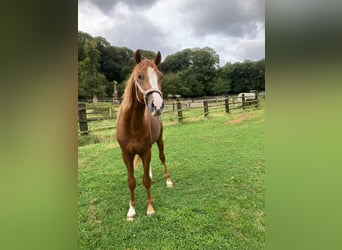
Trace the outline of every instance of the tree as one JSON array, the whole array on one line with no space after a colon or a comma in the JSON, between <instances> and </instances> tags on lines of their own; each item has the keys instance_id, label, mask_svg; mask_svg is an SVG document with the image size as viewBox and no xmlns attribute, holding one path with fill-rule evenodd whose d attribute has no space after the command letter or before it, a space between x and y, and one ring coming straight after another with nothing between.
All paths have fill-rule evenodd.
<instances>
[{"instance_id":1,"label":"tree","mask_svg":"<svg viewBox=\"0 0 342 250\"><path fill-rule=\"evenodd\" d=\"M265 62L263 58L262 60L255 62L247 60L243 62L237 62L233 64L228 63L223 67L221 73L225 79L229 79L230 83L230 93L234 93L234 94L242 92L247 92L251 90L265 90Z\"/></svg>"},{"instance_id":2,"label":"tree","mask_svg":"<svg viewBox=\"0 0 342 250\"><path fill-rule=\"evenodd\" d=\"M86 56L84 50L84 46L86 42L93 39L90 34L80 31L78 33L78 61L82 61L84 60Z\"/></svg>"},{"instance_id":3,"label":"tree","mask_svg":"<svg viewBox=\"0 0 342 250\"><path fill-rule=\"evenodd\" d=\"M190 49L186 49L171 55L167 56L164 61L160 64L160 68L163 73L165 74L173 72L174 73L187 69L192 63L192 57L193 51Z\"/></svg>"},{"instance_id":4,"label":"tree","mask_svg":"<svg viewBox=\"0 0 342 250\"><path fill-rule=\"evenodd\" d=\"M241 92L247 92L251 90L265 90L265 60L237 62L233 64L229 63L219 68L219 56L212 48L206 47L204 48L188 48L167 56L159 66L164 76L162 83L164 96L173 95L177 94L186 97L196 97L205 95L210 96L210 95L235 94ZM79 98L90 98L93 96L104 96L111 97L113 93L113 81L118 82L118 96L122 95L126 82L135 64L134 56L134 52L128 48L112 46L105 38L99 36L94 38L89 34L79 31L78 36ZM156 55L155 51L141 50L142 56L149 59L153 59Z\"/></svg>"},{"instance_id":5,"label":"tree","mask_svg":"<svg viewBox=\"0 0 342 250\"><path fill-rule=\"evenodd\" d=\"M214 80L216 76L216 71L218 67L219 63L219 55L212 49L208 47L202 49L198 48L191 49L187 49L168 56L161 65L160 67L162 71L165 75L172 73L176 73L180 80L180 85L186 94L184 96L194 97L213 94L211 90L210 85Z\"/></svg>"},{"instance_id":6,"label":"tree","mask_svg":"<svg viewBox=\"0 0 342 250\"><path fill-rule=\"evenodd\" d=\"M79 92L79 97L88 98L92 96L94 100L99 97L105 95L105 90L108 84L108 82L104 76L104 75L98 72L99 51L98 52L96 41L91 39L85 41L83 48L85 57L82 61L78 62L78 70Z\"/></svg>"},{"instance_id":7,"label":"tree","mask_svg":"<svg viewBox=\"0 0 342 250\"><path fill-rule=\"evenodd\" d=\"M144 58L152 60L156 57L156 52L147 50L140 49L140 51L142 58Z\"/></svg>"},{"instance_id":8,"label":"tree","mask_svg":"<svg viewBox=\"0 0 342 250\"><path fill-rule=\"evenodd\" d=\"M265 59L263 59L256 62L255 63L256 78L255 81L255 89L260 90L265 90Z\"/></svg>"},{"instance_id":9,"label":"tree","mask_svg":"<svg viewBox=\"0 0 342 250\"><path fill-rule=\"evenodd\" d=\"M213 81L208 84L209 92L210 90L211 95L224 95L229 93L230 89L230 80L231 79L227 78L227 68L223 67L220 68L216 70L216 76L213 80Z\"/></svg>"},{"instance_id":10,"label":"tree","mask_svg":"<svg viewBox=\"0 0 342 250\"><path fill-rule=\"evenodd\" d=\"M193 71L194 71L196 75L196 79L199 83L199 84L203 86L203 94L206 95L212 95L211 84L214 80L216 77L216 72L218 68L219 64L219 58L218 54L211 48L207 47L206 48L200 49L194 49L193 58Z\"/></svg>"},{"instance_id":11,"label":"tree","mask_svg":"<svg viewBox=\"0 0 342 250\"><path fill-rule=\"evenodd\" d=\"M185 96L189 96L189 95L191 92L189 88L187 87L181 79L179 74L175 73L167 73L169 74L165 74L162 81L162 87L163 93L165 97L178 95Z\"/></svg>"},{"instance_id":12,"label":"tree","mask_svg":"<svg viewBox=\"0 0 342 250\"><path fill-rule=\"evenodd\" d=\"M204 94L204 87L202 83L197 80L197 75L190 66L189 68L178 73L178 74L180 78L180 82L181 86L184 86L190 91L182 95L185 97L192 97L203 96Z\"/></svg>"}]
</instances>

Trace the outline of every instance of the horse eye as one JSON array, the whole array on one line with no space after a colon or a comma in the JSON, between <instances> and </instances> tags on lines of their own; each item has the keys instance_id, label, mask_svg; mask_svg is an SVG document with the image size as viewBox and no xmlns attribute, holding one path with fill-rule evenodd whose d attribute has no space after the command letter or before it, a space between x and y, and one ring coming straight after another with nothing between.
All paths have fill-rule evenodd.
<instances>
[{"instance_id":1,"label":"horse eye","mask_svg":"<svg viewBox=\"0 0 342 250\"><path fill-rule=\"evenodd\" d=\"M145 77L141 74L139 74L138 77L139 80L143 80L144 78Z\"/></svg>"}]
</instances>

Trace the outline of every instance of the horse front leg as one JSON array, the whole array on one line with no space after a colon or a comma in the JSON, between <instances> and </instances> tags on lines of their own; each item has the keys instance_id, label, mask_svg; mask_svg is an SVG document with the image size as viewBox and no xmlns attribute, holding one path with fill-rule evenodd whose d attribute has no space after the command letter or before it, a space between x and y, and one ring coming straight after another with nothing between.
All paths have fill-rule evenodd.
<instances>
[{"instance_id":1,"label":"horse front leg","mask_svg":"<svg viewBox=\"0 0 342 250\"><path fill-rule=\"evenodd\" d=\"M136 213L135 208L135 203L134 192L136 185L136 180L134 175L133 158L130 154L122 152L122 157L126 166L128 174L128 186L130 190L130 197L129 206L129 210L126 217L128 221L133 221L135 217Z\"/></svg>"},{"instance_id":2,"label":"horse front leg","mask_svg":"<svg viewBox=\"0 0 342 250\"><path fill-rule=\"evenodd\" d=\"M147 194L147 205L148 203L147 212L147 216L152 216L155 212L155 211L152 204L153 202L151 194L151 187L152 181L150 175L150 169L151 153L151 149L150 149L143 155L142 160L144 169L143 182L144 186L145 186Z\"/></svg>"}]
</instances>

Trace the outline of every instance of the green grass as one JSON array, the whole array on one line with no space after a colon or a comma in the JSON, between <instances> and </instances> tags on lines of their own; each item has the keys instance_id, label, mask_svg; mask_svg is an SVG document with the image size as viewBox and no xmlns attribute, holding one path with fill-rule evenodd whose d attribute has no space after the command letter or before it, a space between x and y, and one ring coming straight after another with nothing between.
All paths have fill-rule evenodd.
<instances>
[{"instance_id":1,"label":"green grass","mask_svg":"<svg viewBox=\"0 0 342 250\"><path fill-rule=\"evenodd\" d=\"M142 168L138 169L135 174L137 180L136 195L136 219L132 222L126 222L126 214L128 210L129 194L126 170L122 161L119 147L114 138L114 131L110 130L112 134L108 139L98 143L79 147L79 245L81 249L262 249L265 244L264 184L265 179L264 124L264 110L262 106L257 109L253 108L227 115L223 113L213 114L207 118L200 118L180 124L167 123L164 129L164 139L167 164L174 185L172 189L166 187L162 167L158 159L157 146L153 146L152 162L153 174L152 196L154 200L155 215L149 218L145 215L147 207L146 194L142 181Z\"/></svg>"}]
</instances>

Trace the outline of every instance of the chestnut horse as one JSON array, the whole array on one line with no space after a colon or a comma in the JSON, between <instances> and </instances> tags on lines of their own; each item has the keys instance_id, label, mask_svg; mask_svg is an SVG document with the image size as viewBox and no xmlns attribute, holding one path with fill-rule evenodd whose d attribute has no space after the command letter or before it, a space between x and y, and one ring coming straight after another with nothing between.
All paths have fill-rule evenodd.
<instances>
[{"instance_id":1,"label":"chestnut horse","mask_svg":"<svg viewBox=\"0 0 342 250\"><path fill-rule=\"evenodd\" d=\"M150 189L152 181L152 173L150 164L152 143L156 142L159 150L159 157L164 168L167 187L172 187L172 182L165 163L164 144L162 136L163 128L160 118L163 108L163 102L161 88L161 72L157 69L162 59L159 50L154 61L141 58L140 50L136 50L135 55L136 66L127 82L117 120L117 130L116 137L121 149L122 157L127 169L128 175L128 186L130 190L130 195L129 210L127 214L127 220L133 220L136 214L135 207L134 191L136 184L134 173L135 166L139 157L142 161L144 170L143 181L147 194L147 215L150 216L156 213L151 203L153 202Z\"/></svg>"}]
</instances>

